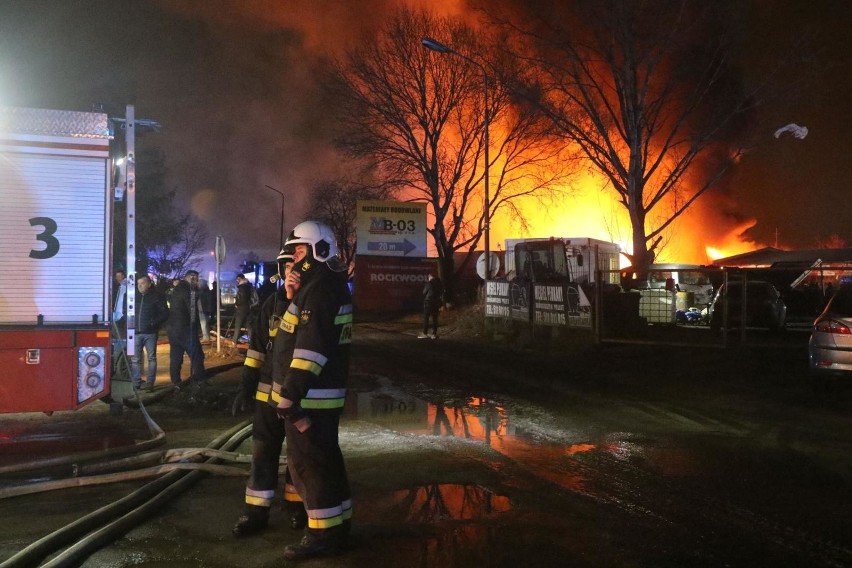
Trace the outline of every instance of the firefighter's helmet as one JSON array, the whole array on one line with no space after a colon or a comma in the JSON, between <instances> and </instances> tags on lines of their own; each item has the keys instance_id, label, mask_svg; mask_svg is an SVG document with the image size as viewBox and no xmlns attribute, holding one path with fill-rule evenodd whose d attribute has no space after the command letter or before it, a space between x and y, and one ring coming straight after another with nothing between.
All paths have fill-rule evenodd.
<instances>
[{"instance_id":1,"label":"firefighter's helmet","mask_svg":"<svg viewBox=\"0 0 852 568\"><path fill-rule=\"evenodd\" d=\"M277 265L278 271L275 282L278 279L283 279L286 275L286 264L294 262L295 247L292 245L284 245L277 257Z\"/></svg>"},{"instance_id":2,"label":"firefighter's helmet","mask_svg":"<svg viewBox=\"0 0 852 568\"><path fill-rule=\"evenodd\" d=\"M293 246L301 244L308 246L314 259L321 262L327 262L338 255L338 249L333 231L326 225L322 223L314 221L306 221L297 225L290 234L286 242L285 246Z\"/></svg>"},{"instance_id":3,"label":"firefighter's helmet","mask_svg":"<svg viewBox=\"0 0 852 568\"><path fill-rule=\"evenodd\" d=\"M283 248L280 251L277 258L277 262L292 262L294 258L295 249L295 245L289 245L285 244Z\"/></svg>"}]
</instances>

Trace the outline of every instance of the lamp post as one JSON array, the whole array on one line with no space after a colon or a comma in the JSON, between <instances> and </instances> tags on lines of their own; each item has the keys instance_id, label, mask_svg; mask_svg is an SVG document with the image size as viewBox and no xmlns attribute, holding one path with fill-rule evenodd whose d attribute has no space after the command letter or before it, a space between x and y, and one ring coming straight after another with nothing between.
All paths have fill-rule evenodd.
<instances>
[{"instance_id":1,"label":"lamp post","mask_svg":"<svg viewBox=\"0 0 852 568\"><path fill-rule=\"evenodd\" d=\"M265 185L265 187L281 195L282 199L280 221L280 239L279 250L283 249L284 241L284 217L285 201L285 197L284 193L277 189L269 185Z\"/></svg>"},{"instance_id":2,"label":"lamp post","mask_svg":"<svg viewBox=\"0 0 852 568\"><path fill-rule=\"evenodd\" d=\"M483 75L484 93L484 130L483 134L484 148L484 218L485 280L489 279L491 275L490 248L490 201L489 182L490 178L489 137L490 113L489 114L488 76L486 68L479 62L463 54L456 51L432 38L424 37L420 42L424 47L442 54L449 54L457 56L480 69Z\"/></svg>"}]
</instances>

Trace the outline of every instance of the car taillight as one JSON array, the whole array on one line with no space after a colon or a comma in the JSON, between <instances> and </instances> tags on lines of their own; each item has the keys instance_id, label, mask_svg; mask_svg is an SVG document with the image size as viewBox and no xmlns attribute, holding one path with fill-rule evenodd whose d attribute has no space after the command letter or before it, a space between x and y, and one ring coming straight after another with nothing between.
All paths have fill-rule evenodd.
<instances>
[{"instance_id":1,"label":"car taillight","mask_svg":"<svg viewBox=\"0 0 852 568\"><path fill-rule=\"evenodd\" d=\"M826 318L826 319L817 321L814 325L814 331L817 331L827 333L848 335L852 334L852 329L846 325L835 320Z\"/></svg>"}]
</instances>

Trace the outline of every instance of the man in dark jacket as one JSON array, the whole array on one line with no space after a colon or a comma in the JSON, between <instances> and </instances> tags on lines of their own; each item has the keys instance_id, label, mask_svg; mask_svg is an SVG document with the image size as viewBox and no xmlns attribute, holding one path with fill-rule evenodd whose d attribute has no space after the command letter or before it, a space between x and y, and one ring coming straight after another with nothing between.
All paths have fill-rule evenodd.
<instances>
[{"instance_id":1,"label":"man in dark jacket","mask_svg":"<svg viewBox=\"0 0 852 568\"><path fill-rule=\"evenodd\" d=\"M147 382L145 386L148 390L153 389L155 381L157 368L157 339L159 330L162 324L168 319L169 313L164 297L153 287L150 278L146 275L137 279L138 294L136 305L136 327L134 355L131 356L131 375L133 388L138 390L141 386L142 360L143 347L147 354Z\"/></svg>"},{"instance_id":2,"label":"man in dark jacket","mask_svg":"<svg viewBox=\"0 0 852 568\"><path fill-rule=\"evenodd\" d=\"M443 286L441 280L434 275L429 275L427 283L425 284L422 292L424 300L423 309L423 331L417 338L428 338L437 339L438 316L440 307L442 302ZM428 333L430 318L432 324L433 334Z\"/></svg>"},{"instance_id":3,"label":"man in dark jacket","mask_svg":"<svg viewBox=\"0 0 852 568\"><path fill-rule=\"evenodd\" d=\"M233 326L234 330L232 338L235 343L238 343L241 336L241 329L247 323L252 301L252 285L244 275L245 274L239 273L236 278L238 284L235 301L235 313L233 321Z\"/></svg>"},{"instance_id":4,"label":"man in dark jacket","mask_svg":"<svg viewBox=\"0 0 852 568\"><path fill-rule=\"evenodd\" d=\"M189 354L191 366L191 373L190 378L199 383L205 381L204 356L199 338L200 330L200 320L198 312L198 271L188 270L183 280L178 281L172 292L170 299L171 303L167 323L167 330L170 347L170 377L173 385L179 390L181 382L180 376L184 353Z\"/></svg>"}]
</instances>

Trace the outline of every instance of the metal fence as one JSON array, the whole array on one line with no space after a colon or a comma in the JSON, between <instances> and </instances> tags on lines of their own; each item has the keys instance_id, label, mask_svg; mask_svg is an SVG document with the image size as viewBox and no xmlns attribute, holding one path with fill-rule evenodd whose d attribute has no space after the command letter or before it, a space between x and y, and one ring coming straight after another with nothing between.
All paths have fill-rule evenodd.
<instances>
[{"instance_id":1,"label":"metal fence","mask_svg":"<svg viewBox=\"0 0 852 568\"><path fill-rule=\"evenodd\" d=\"M772 344L805 341L814 320L820 312L835 282L852 273L852 267L845 265L835 267L824 266L809 273L810 267L791 266L767 269L721 269L709 267L689 270L699 273L696 282L707 282L710 287L706 293L680 289L671 282L632 283L627 285L628 290L616 285L582 285L572 282L539 283L491 280L485 286L485 317L519 321L534 328L538 326L586 329L600 342L646 342L723 347L736 344ZM618 279L618 270L599 270L594 282L612 282Z\"/></svg>"}]
</instances>

